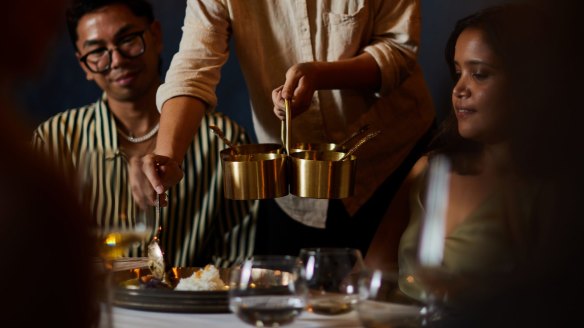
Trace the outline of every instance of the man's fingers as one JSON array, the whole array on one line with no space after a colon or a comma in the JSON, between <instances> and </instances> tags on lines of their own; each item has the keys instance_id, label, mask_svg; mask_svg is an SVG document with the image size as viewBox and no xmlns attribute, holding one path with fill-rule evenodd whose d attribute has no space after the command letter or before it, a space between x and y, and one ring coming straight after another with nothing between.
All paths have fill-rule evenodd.
<instances>
[{"instance_id":1,"label":"man's fingers","mask_svg":"<svg viewBox=\"0 0 584 328\"><path fill-rule=\"evenodd\" d=\"M283 100L281 94L281 93L283 86L280 86L272 91L272 100L275 106L283 106Z\"/></svg>"},{"instance_id":2,"label":"man's fingers","mask_svg":"<svg viewBox=\"0 0 584 328\"><path fill-rule=\"evenodd\" d=\"M277 117L281 120L285 120L285 110L276 106L274 106L274 112Z\"/></svg>"},{"instance_id":3,"label":"man's fingers","mask_svg":"<svg viewBox=\"0 0 584 328\"><path fill-rule=\"evenodd\" d=\"M160 162L156 155L152 154L149 154L143 157L142 170L144 174L147 178L151 185L158 194L164 193L165 189L164 185L159 173Z\"/></svg>"}]
</instances>

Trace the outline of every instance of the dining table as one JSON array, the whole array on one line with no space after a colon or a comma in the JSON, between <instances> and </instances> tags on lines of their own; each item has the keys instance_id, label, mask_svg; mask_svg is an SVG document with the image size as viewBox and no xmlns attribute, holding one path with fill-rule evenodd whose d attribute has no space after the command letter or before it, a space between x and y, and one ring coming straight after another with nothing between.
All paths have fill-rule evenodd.
<instances>
[{"instance_id":1,"label":"dining table","mask_svg":"<svg viewBox=\"0 0 584 328\"><path fill-rule=\"evenodd\" d=\"M122 292L118 290L118 297L126 296L117 300L112 309L113 328L162 328L166 327L179 328L185 327L226 328L245 328L254 326L244 322L227 309L223 309L225 300L220 300L217 307L211 307L212 311L208 313L192 305L193 299L186 302L186 298L176 295L163 297L159 295L154 298L152 293L138 292ZM357 310L353 310L347 313L332 315L316 314L305 310L291 323L284 326L291 328L353 328L362 327ZM128 272L140 268L148 268L148 258L140 257L138 258L120 258L113 262L113 271L120 273ZM164 302L170 300L179 306L167 311L162 309L169 309ZM209 308L209 301L203 295L196 298Z\"/></svg>"},{"instance_id":2,"label":"dining table","mask_svg":"<svg viewBox=\"0 0 584 328\"><path fill-rule=\"evenodd\" d=\"M165 327L180 328L191 328L195 327L216 328L248 328L253 326L243 322L234 313L175 313L138 310L114 306L113 311L114 328L161 328ZM356 310L351 312L339 315L321 315L308 312L304 312L290 324L285 326L291 328L323 328L327 327L344 328L350 328L363 327L360 322Z\"/></svg>"}]
</instances>

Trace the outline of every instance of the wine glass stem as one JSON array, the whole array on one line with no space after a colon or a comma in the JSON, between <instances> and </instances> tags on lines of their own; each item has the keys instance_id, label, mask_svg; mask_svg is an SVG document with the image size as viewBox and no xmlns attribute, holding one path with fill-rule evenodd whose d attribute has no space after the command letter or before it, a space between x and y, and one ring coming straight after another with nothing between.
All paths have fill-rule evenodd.
<instances>
[{"instance_id":1,"label":"wine glass stem","mask_svg":"<svg viewBox=\"0 0 584 328\"><path fill-rule=\"evenodd\" d=\"M105 277L104 281L105 303L105 317L102 324L101 322L99 327L106 328L114 328L113 317L113 292L112 288L113 278L113 260L106 258L104 260Z\"/></svg>"},{"instance_id":2,"label":"wine glass stem","mask_svg":"<svg viewBox=\"0 0 584 328\"><path fill-rule=\"evenodd\" d=\"M423 321L422 326L427 327L440 327L444 319L444 307L443 309L444 304L442 302L442 298L433 294L429 295L425 307L424 305L424 310Z\"/></svg>"}]
</instances>

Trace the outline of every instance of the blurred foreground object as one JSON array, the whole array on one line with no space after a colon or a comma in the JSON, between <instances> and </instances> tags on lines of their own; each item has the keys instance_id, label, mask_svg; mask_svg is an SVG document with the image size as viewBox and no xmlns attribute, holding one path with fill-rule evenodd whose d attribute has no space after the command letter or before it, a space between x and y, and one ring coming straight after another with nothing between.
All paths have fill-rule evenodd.
<instances>
[{"instance_id":1,"label":"blurred foreground object","mask_svg":"<svg viewBox=\"0 0 584 328\"><path fill-rule=\"evenodd\" d=\"M74 195L45 159L33 154L25 145L28 138L23 135L26 130L18 116L12 95L17 82L29 77L40 69L62 16L64 1L33 1L4 3L0 16L0 29L5 50L0 53L0 147L3 154L0 163L0 209L0 248L3 254L0 278L3 282L0 291L4 301L0 311L3 327L92 327L98 310L94 301L92 285L91 257L93 252L85 219L85 214L76 204Z\"/></svg>"}]
</instances>

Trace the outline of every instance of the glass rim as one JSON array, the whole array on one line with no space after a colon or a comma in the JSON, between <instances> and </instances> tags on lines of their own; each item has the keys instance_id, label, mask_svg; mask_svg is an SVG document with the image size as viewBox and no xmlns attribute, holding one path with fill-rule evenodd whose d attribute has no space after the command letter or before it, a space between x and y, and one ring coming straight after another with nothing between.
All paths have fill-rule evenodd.
<instances>
[{"instance_id":1,"label":"glass rim","mask_svg":"<svg viewBox=\"0 0 584 328\"><path fill-rule=\"evenodd\" d=\"M325 253L335 254L354 253L359 253L359 255L361 255L361 251L360 250L356 248L346 247L309 247L307 248L301 248L299 254L308 253L308 254Z\"/></svg>"},{"instance_id":2,"label":"glass rim","mask_svg":"<svg viewBox=\"0 0 584 328\"><path fill-rule=\"evenodd\" d=\"M288 255L274 255L270 254L272 255L254 255L247 257L241 261L243 262L254 261L252 262L261 261L297 261L299 260L298 256Z\"/></svg>"}]
</instances>

